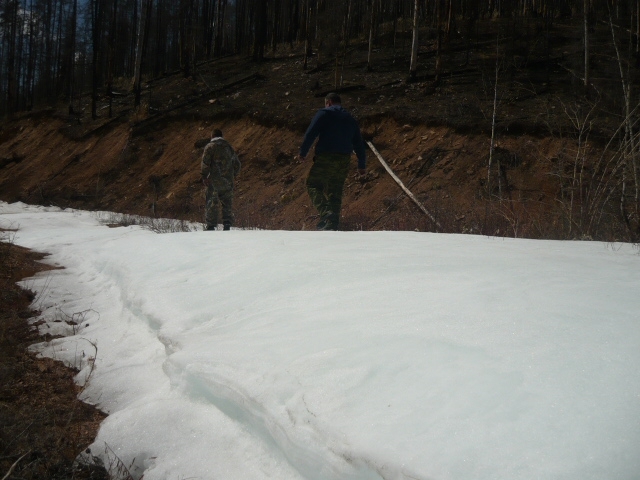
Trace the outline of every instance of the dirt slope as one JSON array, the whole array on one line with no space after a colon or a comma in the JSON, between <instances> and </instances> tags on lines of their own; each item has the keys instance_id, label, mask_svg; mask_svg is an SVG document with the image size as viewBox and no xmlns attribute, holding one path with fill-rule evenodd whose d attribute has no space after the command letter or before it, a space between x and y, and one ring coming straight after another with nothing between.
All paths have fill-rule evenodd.
<instances>
[{"instance_id":1,"label":"dirt slope","mask_svg":"<svg viewBox=\"0 0 640 480\"><path fill-rule=\"evenodd\" d=\"M239 153L243 168L238 180L235 206L238 226L277 229L314 229L317 214L310 206L303 182L310 166L294 160L307 124L339 77L344 106L359 119L365 137L373 142L392 168L442 226L442 231L550 238L577 238L566 204L566 175L570 175L577 143L569 112L591 105L563 63L580 54L578 26L557 23L552 38L553 56L541 51L533 38L525 59L512 52L500 61L495 152L492 171L488 171L496 59L492 30L487 27L486 42L481 35L469 55L465 38L452 39L440 84L433 83L434 44L422 45L419 76L408 81L408 56L403 52L381 47L374 52L374 70L366 69L366 45L355 46L337 72L333 64L303 71L300 50L283 47L260 64L238 55L201 64L195 75L187 79L177 73L146 82L141 107L134 109L125 85L113 100L113 116L109 118L106 97L101 100L98 119L90 119L87 96L74 101L75 116L65 114L66 105L23 116L0 127L0 199L4 200L151 215L202 221L204 200L198 172L202 149L214 126L220 128ZM346 185L341 230L396 229L434 231L434 224L404 194L369 151L369 173L365 179L349 178ZM585 154L595 160L617 120L606 113L617 107L614 94L603 105L589 140L594 147ZM597 234L604 239L616 238L620 232L609 226ZM611 79L601 74L605 87ZM525 26L535 33L535 24Z\"/></svg>"},{"instance_id":2,"label":"dirt slope","mask_svg":"<svg viewBox=\"0 0 640 480\"><path fill-rule=\"evenodd\" d=\"M315 210L310 207L304 183L310 164L300 164L294 159L302 137L299 131L260 125L248 118L173 120L158 129L133 136L128 123L121 123L104 133L74 141L63 133L67 125L62 119L25 118L16 126L11 139L0 144L0 156L5 158L0 174L1 199L179 218L200 221L204 204L198 170L203 144L214 125L223 129L226 137L238 151L243 167L237 182L236 207L238 226L283 229L313 229L316 223ZM401 124L392 119L362 122L363 130L403 182L449 232L481 232L482 226L478 211L486 178L489 138L482 134L459 134L449 127ZM433 224L403 193L372 153L368 151L369 172L365 179L356 178L355 170L346 183L342 229L408 229L433 230ZM561 147L556 140L522 136L502 140L501 148L511 153L508 192L522 201L540 202L554 193L539 165Z\"/></svg>"}]
</instances>

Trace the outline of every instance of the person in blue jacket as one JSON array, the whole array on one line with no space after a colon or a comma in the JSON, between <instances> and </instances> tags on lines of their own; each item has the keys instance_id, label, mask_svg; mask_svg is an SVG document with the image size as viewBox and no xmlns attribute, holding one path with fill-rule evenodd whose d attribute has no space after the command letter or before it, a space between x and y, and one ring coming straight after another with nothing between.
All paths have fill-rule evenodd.
<instances>
[{"instance_id":1,"label":"person in blue jacket","mask_svg":"<svg viewBox=\"0 0 640 480\"><path fill-rule=\"evenodd\" d=\"M335 93L329 93L325 98L325 108L319 110L312 120L305 134L298 156L300 161L304 161L316 138L318 138L312 165L306 183L308 193L314 206L320 214L320 220L317 226L318 230L338 230L344 184L349 170L350 160L352 151L356 153L358 174L364 175L366 171L366 161L365 146L358 123L341 105L341 97Z\"/></svg>"}]
</instances>

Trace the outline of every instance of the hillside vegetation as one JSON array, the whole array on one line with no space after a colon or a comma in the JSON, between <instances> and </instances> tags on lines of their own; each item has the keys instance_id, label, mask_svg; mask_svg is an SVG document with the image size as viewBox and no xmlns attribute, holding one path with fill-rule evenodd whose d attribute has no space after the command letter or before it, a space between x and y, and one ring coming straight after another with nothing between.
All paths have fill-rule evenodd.
<instances>
[{"instance_id":1,"label":"hillside vegetation","mask_svg":"<svg viewBox=\"0 0 640 480\"><path fill-rule=\"evenodd\" d=\"M260 61L239 53L200 63L186 77L182 71L143 80L140 105L135 108L128 78L116 79L113 96L100 97L96 118L92 119L89 94L80 98L70 115L66 103L18 115L2 124L0 135L0 199L202 221L204 200L199 177L199 158L213 127L219 127L238 152L244 167L238 179L235 206L238 227L277 229L313 229L317 220L303 184L311 164L297 164L295 157L307 124L329 90L341 92L344 106L358 118L364 134L418 200L438 222L440 228L407 197L369 150L367 176L358 178L350 175L345 190L341 230L394 229L557 239L593 239L637 242L640 237L638 159L638 76L637 37L608 21L593 21L589 85L585 87L580 65L584 56L581 18L568 16L549 22L534 18L477 20L472 38L461 27L452 32L440 56L432 29L422 30L417 71L410 75L411 28L399 29L393 41L382 38L369 57L366 39L355 40L337 56L311 56L304 70L304 47L292 42L267 51ZM437 57L442 61L435 76Z\"/></svg>"}]
</instances>

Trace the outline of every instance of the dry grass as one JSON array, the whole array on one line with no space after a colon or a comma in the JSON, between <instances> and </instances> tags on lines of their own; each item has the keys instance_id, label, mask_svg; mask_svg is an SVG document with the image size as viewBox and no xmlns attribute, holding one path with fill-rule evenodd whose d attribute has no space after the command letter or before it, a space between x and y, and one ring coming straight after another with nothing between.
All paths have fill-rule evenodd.
<instances>
[{"instance_id":1,"label":"dry grass","mask_svg":"<svg viewBox=\"0 0 640 480\"><path fill-rule=\"evenodd\" d=\"M77 387L72 380L76 372L51 359L39 358L26 351L29 345L42 340L34 329L30 328L27 320L35 314L29 307L35 297L34 293L20 288L15 282L47 268L36 261L44 257L12 244L12 232L0 232L0 299L0 475L6 479L108 479L105 468L74 465L76 458L93 440L104 414L77 399Z\"/></svg>"}]
</instances>

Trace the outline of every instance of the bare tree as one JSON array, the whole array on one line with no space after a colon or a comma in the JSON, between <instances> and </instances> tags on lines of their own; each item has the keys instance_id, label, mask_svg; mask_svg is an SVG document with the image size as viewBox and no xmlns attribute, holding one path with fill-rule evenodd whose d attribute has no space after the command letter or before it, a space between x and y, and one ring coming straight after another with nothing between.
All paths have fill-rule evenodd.
<instances>
[{"instance_id":1,"label":"bare tree","mask_svg":"<svg viewBox=\"0 0 640 480\"><path fill-rule=\"evenodd\" d=\"M214 55L217 56L221 55L223 47L224 34L225 24L225 15L227 4L227 0L218 0L217 2L215 26L215 40Z\"/></svg>"},{"instance_id":2,"label":"bare tree","mask_svg":"<svg viewBox=\"0 0 640 480\"><path fill-rule=\"evenodd\" d=\"M261 60L264 58L265 48L267 40L267 30L268 8L268 0L259 1L253 19L255 27L255 33L253 51L253 56L254 60Z\"/></svg>"},{"instance_id":3,"label":"bare tree","mask_svg":"<svg viewBox=\"0 0 640 480\"><path fill-rule=\"evenodd\" d=\"M583 15L584 19L583 21L584 33L583 37L584 45L584 85L585 89L588 88L589 82L590 81L589 74L589 59L590 53L589 46L590 48L589 28L590 0L583 0L583 8L584 10Z\"/></svg>"},{"instance_id":4,"label":"bare tree","mask_svg":"<svg viewBox=\"0 0 640 480\"><path fill-rule=\"evenodd\" d=\"M417 70L419 43L418 21L419 17L419 0L414 0L413 18L413 22L412 31L413 31L411 52L410 67L410 77L413 78L416 76Z\"/></svg>"},{"instance_id":5,"label":"bare tree","mask_svg":"<svg viewBox=\"0 0 640 480\"><path fill-rule=\"evenodd\" d=\"M98 87L100 82L100 69L99 60L101 51L102 31L102 17L104 9L104 0L91 0L92 40L92 77L91 114L93 119L97 118Z\"/></svg>"},{"instance_id":6,"label":"bare tree","mask_svg":"<svg viewBox=\"0 0 640 480\"><path fill-rule=\"evenodd\" d=\"M8 39L7 70L7 86L6 105L8 118L11 118L15 112L17 104L17 96L18 94L16 68L16 53L18 30L18 22L19 0L10 1L6 2L4 11L5 25L9 26Z\"/></svg>"},{"instance_id":7,"label":"bare tree","mask_svg":"<svg viewBox=\"0 0 640 480\"><path fill-rule=\"evenodd\" d=\"M139 20L138 33L136 45L136 51L133 82L134 100L134 105L139 107L141 99L141 79L144 48L148 31L148 23L147 18L150 13L152 0L141 0L141 4Z\"/></svg>"},{"instance_id":8,"label":"bare tree","mask_svg":"<svg viewBox=\"0 0 640 480\"><path fill-rule=\"evenodd\" d=\"M67 69L68 79L68 91L69 99L68 110L70 114L74 113L73 106L73 100L75 93L74 89L75 85L75 66L76 44L77 22L77 0L73 0L73 5L70 22L70 27L71 31L70 37L68 59L67 63L68 67Z\"/></svg>"},{"instance_id":9,"label":"bare tree","mask_svg":"<svg viewBox=\"0 0 640 480\"><path fill-rule=\"evenodd\" d=\"M438 85L440 84L442 69L442 63L443 31L443 0L436 0L436 26L437 30L436 47L435 77L434 85Z\"/></svg>"},{"instance_id":10,"label":"bare tree","mask_svg":"<svg viewBox=\"0 0 640 480\"><path fill-rule=\"evenodd\" d=\"M186 78L194 74L195 66L195 57L194 52L195 48L194 21L196 0L180 0L179 25L180 23L180 66Z\"/></svg>"},{"instance_id":11,"label":"bare tree","mask_svg":"<svg viewBox=\"0 0 640 480\"><path fill-rule=\"evenodd\" d=\"M588 153L588 142L593 122L592 118L595 108L595 104L590 107L586 114L582 115L578 107L570 107L563 105L565 113L570 120L576 132L576 148L572 161L572 172L569 181L569 203L567 207L568 223L568 234L571 238L574 233L574 228L578 228L580 234L586 237L590 236L590 220L586 213L594 211L588 199L591 192L585 184L585 166ZM559 173L564 176L564 171Z\"/></svg>"},{"instance_id":12,"label":"bare tree","mask_svg":"<svg viewBox=\"0 0 640 480\"><path fill-rule=\"evenodd\" d=\"M490 146L487 170L487 190L490 195L492 186L491 179L491 173L496 141L496 124L498 104L498 86L500 67L500 54L499 49L500 43L498 35L496 42L495 78L494 85L493 107L492 120ZM498 166L499 174L499 188L501 191L500 174L500 166Z\"/></svg>"},{"instance_id":13,"label":"bare tree","mask_svg":"<svg viewBox=\"0 0 640 480\"><path fill-rule=\"evenodd\" d=\"M115 54L116 42L117 22L118 0L113 0L111 21L109 29L109 41L108 46L109 50L108 57L107 86L107 93L109 105L108 116L112 118L113 90L113 82L114 70Z\"/></svg>"},{"instance_id":14,"label":"bare tree","mask_svg":"<svg viewBox=\"0 0 640 480\"><path fill-rule=\"evenodd\" d=\"M371 3L370 19L369 32L368 44L367 63L367 70L370 71L372 70L372 57L373 45L376 31L377 27L377 16L379 1L377 0L373 0Z\"/></svg>"},{"instance_id":15,"label":"bare tree","mask_svg":"<svg viewBox=\"0 0 640 480\"><path fill-rule=\"evenodd\" d=\"M308 58L312 53L312 41L313 39L311 31L311 22L313 10L313 5L311 1L307 0L305 19L305 33L304 37L305 39L304 52L303 69L306 70L308 66Z\"/></svg>"},{"instance_id":16,"label":"bare tree","mask_svg":"<svg viewBox=\"0 0 640 480\"><path fill-rule=\"evenodd\" d=\"M616 37L611 11L609 9L609 24L619 70L624 102L624 122L625 128L624 139L622 148L625 165L622 174L622 190L620 200L620 210L624 220L634 240L640 237L640 180L638 174L638 154L634 129L635 124L631 105L632 99L632 85L629 72L629 62L625 62L622 58ZM628 175L631 175L633 203L629 208L626 191L629 180ZM632 218L635 218L636 225L632 225Z\"/></svg>"}]
</instances>

